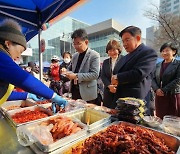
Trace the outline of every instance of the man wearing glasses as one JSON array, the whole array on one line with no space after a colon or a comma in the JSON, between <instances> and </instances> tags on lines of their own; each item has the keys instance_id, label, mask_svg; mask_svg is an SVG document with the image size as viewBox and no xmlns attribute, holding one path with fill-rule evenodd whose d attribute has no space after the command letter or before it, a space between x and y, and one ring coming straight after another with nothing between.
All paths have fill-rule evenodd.
<instances>
[{"instance_id":1,"label":"man wearing glasses","mask_svg":"<svg viewBox=\"0 0 180 154\"><path fill-rule=\"evenodd\" d=\"M115 102L118 98L129 97L133 97L143 99L147 96L149 91L150 91L151 85L151 78L152 78L151 74L153 71L155 67L157 58L157 53L152 49L144 45L141 41L141 30L137 27L133 26L129 26L120 32L120 36L122 39L123 45L128 54L121 59L114 69L112 80L111 79L112 84L118 85L117 88Z\"/></svg>"},{"instance_id":2,"label":"man wearing glasses","mask_svg":"<svg viewBox=\"0 0 180 154\"><path fill-rule=\"evenodd\" d=\"M67 72L66 75L71 81L71 85L72 99L82 99L88 102L93 103L94 103L96 98L97 98L97 80L99 75L100 67L100 54L93 50L88 47L88 43L89 43L87 34L85 30L83 29L77 29L79 30L75 30L72 34L71 37L73 41L73 45L77 52L73 55L72 60L72 65L70 69L73 72Z\"/></svg>"}]
</instances>

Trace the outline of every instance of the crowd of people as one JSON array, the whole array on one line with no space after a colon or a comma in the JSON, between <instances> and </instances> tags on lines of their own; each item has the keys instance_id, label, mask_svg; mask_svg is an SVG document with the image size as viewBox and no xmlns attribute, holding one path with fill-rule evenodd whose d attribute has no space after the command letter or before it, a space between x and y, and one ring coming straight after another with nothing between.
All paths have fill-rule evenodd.
<instances>
[{"instance_id":1,"label":"crowd of people","mask_svg":"<svg viewBox=\"0 0 180 154\"><path fill-rule=\"evenodd\" d=\"M61 97L66 93L72 93L72 99L82 99L89 103L100 104L102 101L104 106L114 109L118 98L131 97L142 99L146 101L146 105L148 109L147 114L154 114L151 110L152 102L155 102L155 115L162 118L166 115L171 115L180 116L180 61L176 60L175 57L178 52L178 49L174 43L169 42L162 45L160 51L163 61L157 64L157 52L151 48L142 43L141 33L141 29L135 26L129 26L122 30L119 35L122 41L122 46L118 40L109 40L106 47L106 51L108 58L104 60L101 67L99 53L89 48L89 44L88 35L85 29L78 29L73 32L71 36L76 53L72 55L68 52L63 52L63 63L59 64L60 58L55 55L51 58L51 64L48 74L48 78L50 82L49 88L36 78L37 74L37 67L29 63L26 71L24 71L13 61L19 58L21 54L26 48L26 42L25 38L21 32L19 25L13 21L15 24L8 24L9 21L5 21L0 27L0 83L1 92L0 99L0 104L8 100L33 98L36 101L42 98L50 99L58 105L61 106L67 106L67 101ZM18 92L12 91L12 84L26 91L24 92ZM123 56L121 53L123 46L128 55ZM16 77L10 75L12 72Z\"/></svg>"}]
</instances>

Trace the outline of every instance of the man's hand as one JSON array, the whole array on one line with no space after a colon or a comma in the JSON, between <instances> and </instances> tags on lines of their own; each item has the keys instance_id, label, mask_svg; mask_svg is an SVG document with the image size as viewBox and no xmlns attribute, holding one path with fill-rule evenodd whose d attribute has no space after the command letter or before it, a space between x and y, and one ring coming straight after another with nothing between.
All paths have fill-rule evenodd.
<instances>
[{"instance_id":1,"label":"man's hand","mask_svg":"<svg viewBox=\"0 0 180 154\"><path fill-rule=\"evenodd\" d=\"M77 79L77 75L75 73L71 72L67 72L66 75L66 77L70 79L70 80Z\"/></svg>"},{"instance_id":2,"label":"man's hand","mask_svg":"<svg viewBox=\"0 0 180 154\"><path fill-rule=\"evenodd\" d=\"M116 89L117 85L109 85L108 87L111 93L116 93L117 87Z\"/></svg>"},{"instance_id":3,"label":"man's hand","mask_svg":"<svg viewBox=\"0 0 180 154\"><path fill-rule=\"evenodd\" d=\"M164 92L160 89L157 89L156 91L156 95L159 96L164 96Z\"/></svg>"},{"instance_id":4,"label":"man's hand","mask_svg":"<svg viewBox=\"0 0 180 154\"><path fill-rule=\"evenodd\" d=\"M113 75L111 78L111 84L114 85L118 85L118 82L117 75Z\"/></svg>"},{"instance_id":5,"label":"man's hand","mask_svg":"<svg viewBox=\"0 0 180 154\"><path fill-rule=\"evenodd\" d=\"M62 72L60 73L65 75L67 73L67 69L63 67L60 71Z\"/></svg>"}]
</instances>

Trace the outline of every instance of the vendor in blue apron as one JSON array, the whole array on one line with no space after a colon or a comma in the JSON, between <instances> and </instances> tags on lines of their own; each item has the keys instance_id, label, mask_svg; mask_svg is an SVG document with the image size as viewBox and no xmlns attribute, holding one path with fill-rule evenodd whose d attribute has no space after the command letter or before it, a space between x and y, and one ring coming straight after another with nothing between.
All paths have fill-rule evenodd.
<instances>
[{"instance_id":1,"label":"vendor in blue apron","mask_svg":"<svg viewBox=\"0 0 180 154\"><path fill-rule=\"evenodd\" d=\"M6 19L1 23L0 28L0 105L6 101L9 100L21 100L32 99L36 101L38 101L39 100L37 96L43 97L45 99L49 99L53 102L53 106L54 112L56 112L55 105L61 106L65 106L67 105L67 101L50 89L39 80L33 76L29 73L25 71L16 64L15 61L17 61L26 48L26 43L27 43L24 35L22 34L20 25L15 21L10 19ZM16 86L20 88L21 88L27 92L17 92L13 91L15 85Z\"/></svg>"}]
</instances>

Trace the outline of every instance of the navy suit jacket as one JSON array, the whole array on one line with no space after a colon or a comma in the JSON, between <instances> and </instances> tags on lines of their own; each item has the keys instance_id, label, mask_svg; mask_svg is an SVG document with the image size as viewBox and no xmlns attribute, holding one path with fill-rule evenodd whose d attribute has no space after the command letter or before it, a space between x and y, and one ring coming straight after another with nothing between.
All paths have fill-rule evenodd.
<instances>
[{"instance_id":1,"label":"navy suit jacket","mask_svg":"<svg viewBox=\"0 0 180 154\"><path fill-rule=\"evenodd\" d=\"M131 53L130 53L123 57L121 59L116 65L114 69L113 74L117 74L118 80L117 93L116 91L115 102L118 98L129 97L133 97L143 99L145 98L150 90L151 86L152 78L152 72L154 71L156 63L157 57L157 52L152 49L148 47L143 44L141 44Z\"/></svg>"}]
</instances>

